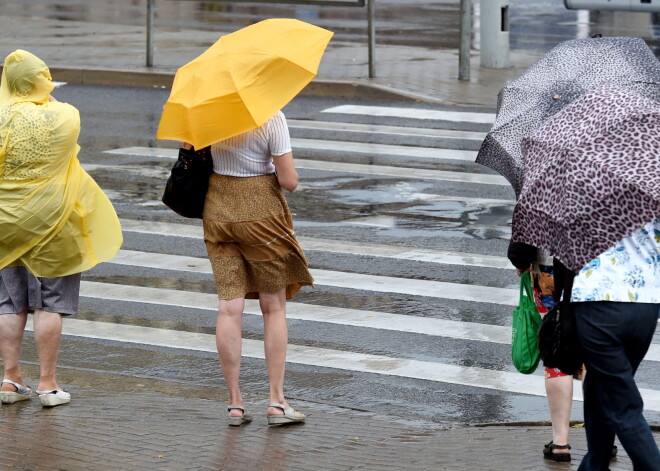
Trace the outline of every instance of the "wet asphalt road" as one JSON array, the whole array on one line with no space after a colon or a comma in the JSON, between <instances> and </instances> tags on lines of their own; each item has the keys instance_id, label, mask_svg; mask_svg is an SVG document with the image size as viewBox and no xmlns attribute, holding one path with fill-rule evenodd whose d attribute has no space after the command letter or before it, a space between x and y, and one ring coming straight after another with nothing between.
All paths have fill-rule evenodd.
<instances>
[{"instance_id":1,"label":"wet asphalt road","mask_svg":"<svg viewBox=\"0 0 660 471\"><path fill-rule=\"evenodd\" d=\"M358 254L324 249L306 251L312 270L340 272L346 276L385 276L395 284L375 290L359 284L349 287L327 284L303 290L294 302L305 305L347 309L402 316L411 320L450 321L508 328L512 306L484 300L451 299L453 293L424 287L406 294L396 287L409 281L454 283L457 291L477 286L516 290L518 281L512 269L431 261L427 254L415 259L394 259L362 250L366 246L408 247L416 249L501 257L505 255L514 195L508 186L415 178L404 175L409 168L487 175L493 173L467 161L392 155L381 152L362 153L333 149L298 149L293 146L300 163L368 164L402 169L400 177L300 168L300 189L288 197L299 237L357 245ZM80 160L111 198L122 220L149 226L157 221L175 229L174 235L126 229L123 250L155 253L158 264L174 255L204 258L204 242L176 227L199 229L199 221L185 220L158 203L172 160L104 151L133 147L175 149L175 143L153 140L162 105L169 95L167 90L66 86L56 89L55 96L80 108L83 123ZM386 410L397 415L402 403L414 405L405 414L411 419L429 419L443 424L547 421L546 398L508 391L505 377L486 387L400 376L291 362L286 372L289 397L367 410ZM513 373L507 343L467 340L439 331L416 333L325 322L321 316L315 320L290 319L290 345L385 357L392 361L413 360L433 365L462 368L466 377L481 369L502 374ZM195 305L196 293L214 294L213 275L190 268L167 269L145 265L105 263L85 273L83 281L188 293L189 306L118 298L82 297L79 319L213 335L216 318L211 308ZM62 345L61 363L68 376L84 383L86 375L118 374L163 381L183 391L223 391L215 352L69 336ZM344 100L298 97L284 111L289 121L384 125L418 129L458 129L485 133L489 124L321 113L331 107L346 104ZM347 150L352 143L382 142L379 134L328 133L301 127L292 127L292 137L324 143L339 140ZM246 396L262 399L267 392L264 362L256 357L243 360L243 385ZM390 143L413 149L420 147L447 147L447 142L402 135L390 134ZM641 385L654 391L660 389L658 362L644 362L637 376ZM263 340L260 315L245 314L244 339ZM354 101L350 104L455 111L432 105ZM452 147L475 151L479 143L473 139L456 139ZM573 419L582 418L581 403L574 403ZM650 421L660 423L659 412L648 413ZM31 340L26 347L29 362L34 354ZM485 205L483 199L501 201Z\"/></svg>"}]
</instances>

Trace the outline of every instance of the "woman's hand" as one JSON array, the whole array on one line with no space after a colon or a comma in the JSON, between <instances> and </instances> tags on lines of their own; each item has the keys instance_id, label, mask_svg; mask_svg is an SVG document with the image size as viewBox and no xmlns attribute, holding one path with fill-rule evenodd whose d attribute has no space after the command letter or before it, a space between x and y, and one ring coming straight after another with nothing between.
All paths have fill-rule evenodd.
<instances>
[{"instance_id":1,"label":"woman's hand","mask_svg":"<svg viewBox=\"0 0 660 471\"><path fill-rule=\"evenodd\" d=\"M185 142L184 141L182 145L184 149L191 149L193 146L189 143Z\"/></svg>"},{"instance_id":2,"label":"woman's hand","mask_svg":"<svg viewBox=\"0 0 660 471\"><path fill-rule=\"evenodd\" d=\"M56 102L59 100L55 99L52 95L50 95L48 101L51 102Z\"/></svg>"},{"instance_id":3,"label":"woman's hand","mask_svg":"<svg viewBox=\"0 0 660 471\"><path fill-rule=\"evenodd\" d=\"M523 273L527 272L531 272L531 268L523 269L517 268L516 270L517 274L519 277L522 276Z\"/></svg>"},{"instance_id":4,"label":"woman's hand","mask_svg":"<svg viewBox=\"0 0 660 471\"><path fill-rule=\"evenodd\" d=\"M292 192L298 187L298 174L295 168L292 152L291 152L278 156L273 156L273 162L276 169L278 181L281 187L291 192Z\"/></svg>"}]
</instances>

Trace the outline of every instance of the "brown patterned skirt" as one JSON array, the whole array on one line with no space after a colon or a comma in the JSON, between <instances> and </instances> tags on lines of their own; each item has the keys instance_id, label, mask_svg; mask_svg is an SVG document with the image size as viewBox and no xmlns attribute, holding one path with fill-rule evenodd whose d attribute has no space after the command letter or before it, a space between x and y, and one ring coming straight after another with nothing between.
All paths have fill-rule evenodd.
<instances>
[{"instance_id":1,"label":"brown patterned skirt","mask_svg":"<svg viewBox=\"0 0 660 471\"><path fill-rule=\"evenodd\" d=\"M292 299L302 286L313 286L313 278L309 272L305 256L295 237L291 214L281 188L274 174L254 177L236 177L214 174L210 178L203 216L204 236L216 283L219 299L249 298L257 299L259 293L276 293L286 287L286 299Z\"/></svg>"}]
</instances>

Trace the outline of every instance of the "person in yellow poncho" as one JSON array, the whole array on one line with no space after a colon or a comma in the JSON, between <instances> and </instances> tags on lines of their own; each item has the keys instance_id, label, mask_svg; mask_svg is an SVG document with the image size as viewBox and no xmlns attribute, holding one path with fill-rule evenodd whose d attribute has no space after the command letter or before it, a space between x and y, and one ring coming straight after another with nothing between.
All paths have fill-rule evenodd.
<instances>
[{"instance_id":1,"label":"person in yellow poncho","mask_svg":"<svg viewBox=\"0 0 660 471\"><path fill-rule=\"evenodd\" d=\"M30 398L31 389L24 385L18 362L28 311L34 311L34 329L40 365L40 380L36 391L44 407L70 402L70 395L58 386L55 376L62 326L62 316L77 314L81 272L113 257L121 246L122 236L118 218L111 203L91 177L83 170L77 158L80 121L78 110L69 104L57 102L50 94L54 88L49 69L43 61L27 51L18 50L6 56L0 86L0 352L4 366L4 375L0 391L0 402L11 403Z\"/></svg>"}]
</instances>

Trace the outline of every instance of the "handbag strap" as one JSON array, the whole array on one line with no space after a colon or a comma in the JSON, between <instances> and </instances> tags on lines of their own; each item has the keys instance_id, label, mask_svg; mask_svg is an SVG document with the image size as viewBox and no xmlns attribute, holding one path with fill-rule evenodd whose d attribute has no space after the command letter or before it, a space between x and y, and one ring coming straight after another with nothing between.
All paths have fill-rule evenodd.
<instances>
[{"instance_id":1,"label":"handbag strap","mask_svg":"<svg viewBox=\"0 0 660 471\"><path fill-rule=\"evenodd\" d=\"M570 295L572 291L573 284L576 273L570 270L557 259L553 258L553 275L555 288L553 296L556 304L557 303L562 300L563 296L568 293L569 297L568 302L570 302Z\"/></svg>"},{"instance_id":2,"label":"handbag strap","mask_svg":"<svg viewBox=\"0 0 660 471\"><path fill-rule=\"evenodd\" d=\"M526 295L530 300L534 301L534 295L532 290L531 281L531 274L526 271L521 275L520 280L520 291L519 298L521 302L523 299L523 291L525 291Z\"/></svg>"}]
</instances>

